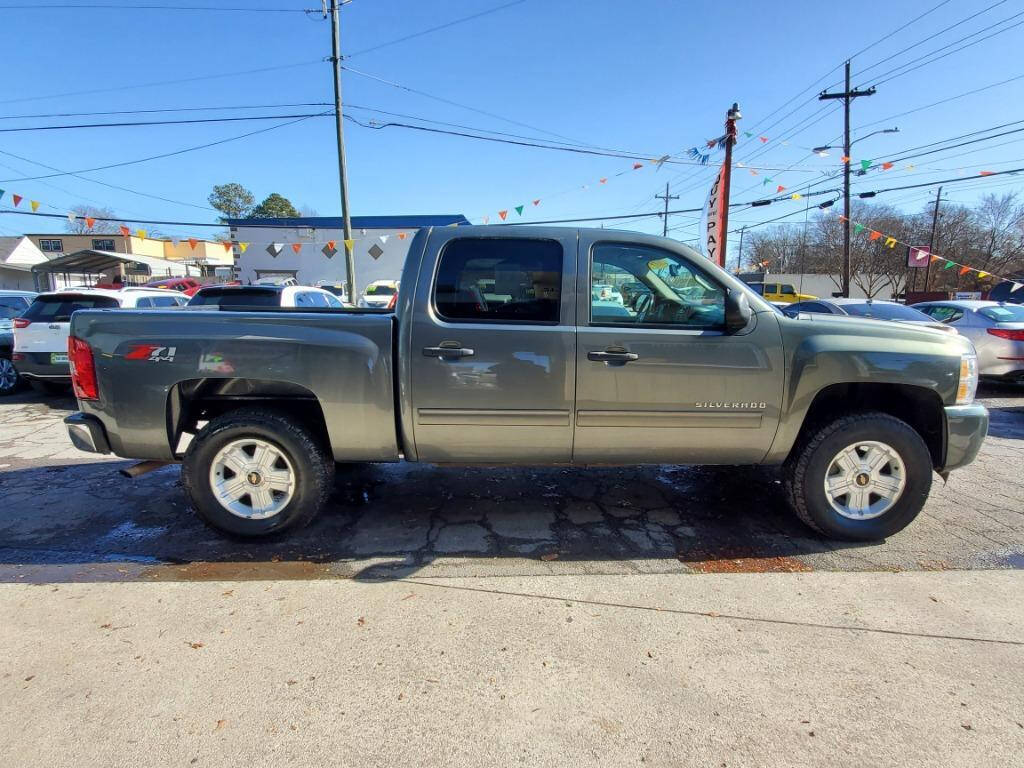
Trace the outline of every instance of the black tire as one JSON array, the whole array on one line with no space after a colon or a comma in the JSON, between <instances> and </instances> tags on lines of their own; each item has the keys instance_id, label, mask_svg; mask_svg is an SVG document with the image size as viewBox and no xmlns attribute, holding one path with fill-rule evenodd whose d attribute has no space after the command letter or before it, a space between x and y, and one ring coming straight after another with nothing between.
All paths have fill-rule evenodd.
<instances>
[{"instance_id":1,"label":"black tire","mask_svg":"<svg viewBox=\"0 0 1024 768\"><path fill-rule=\"evenodd\" d=\"M251 408L242 408L213 419L190 443L182 465L182 482L199 516L205 523L219 531L245 538L265 537L300 528L310 522L323 507L333 487L334 463L327 448L303 425L285 414L270 410ZM210 468L219 451L230 443L247 438L255 438L271 444L282 452L294 470L294 492L289 502L273 516L262 519L248 519L233 513L219 502L211 483Z\"/></svg>"},{"instance_id":2,"label":"black tire","mask_svg":"<svg viewBox=\"0 0 1024 768\"><path fill-rule=\"evenodd\" d=\"M786 487L793 510L804 523L829 538L847 541L878 541L899 532L915 519L927 499L931 487L933 467L930 452L920 435L908 424L890 415L874 412L843 416L821 426L808 435L794 450L785 468ZM897 501L879 516L867 519L853 519L842 514L832 507L824 488L825 478L833 459L847 447L860 441L884 443L895 451L902 461L905 472L905 485Z\"/></svg>"},{"instance_id":3,"label":"black tire","mask_svg":"<svg viewBox=\"0 0 1024 768\"><path fill-rule=\"evenodd\" d=\"M0 354L0 396L4 396L12 394L18 391L22 385L22 381L17 372L10 358L7 354Z\"/></svg>"},{"instance_id":4,"label":"black tire","mask_svg":"<svg viewBox=\"0 0 1024 768\"><path fill-rule=\"evenodd\" d=\"M71 384L37 379L27 379L30 387L37 392L49 396L71 396Z\"/></svg>"}]
</instances>

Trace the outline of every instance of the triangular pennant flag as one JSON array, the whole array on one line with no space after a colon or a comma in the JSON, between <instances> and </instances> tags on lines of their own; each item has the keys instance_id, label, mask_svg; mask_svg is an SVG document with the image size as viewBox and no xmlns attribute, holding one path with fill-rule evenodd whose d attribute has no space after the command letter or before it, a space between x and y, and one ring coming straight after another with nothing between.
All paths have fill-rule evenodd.
<instances>
[{"instance_id":1,"label":"triangular pennant flag","mask_svg":"<svg viewBox=\"0 0 1024 768\"><path fill-rule=\"evenodd\" d=\"M232 248L232 243L229 241L223 241L222 245L223 245L225 252L230 252Z\"/></svg>"},{"instance_id":2,"label":"triangular pennant flag","mask_svg":"<svg viewBox=\"0 0 1024 768\"><path fill-rule=\"evenodd\" d=\"M40 202L35 200L30 200L30 205L33 212L36 212L40 206Z\"/></svg>"},{"instance_id":3,"label":"triangular pennant flag","mask_svg":"<svg viewBox=\"0 0 1024 768\"><path fill-rule=\"evenodd\" d=\"M893 163L891 162L883 162L882 165L882 169L885 170L889 170L893 167Z\"/></svg>"},{"instance_id":4,"label":"triangular pennant flag","mask_svg":"<svg viewBox=\"0 0 1024 768\"><path fill-rule=\"evenodd\" d=\"M518 215L522 215L524 207L523 205L519 205L514 207Z\"/></svg>"},{"instance_id":5,"label":"triangular pennant flag","mask_svg":"<svg viewBox=\"0 0 1024 768\"><path fill-rule=\"evenodd\" d=\"M978 279L987 277L990 274L984 271L979 271L978 275Z\"/></svg>"},{"instance_id":6,"label":"triangular pennant flag","mask_svg":"<svg viewBox=\"0 0 1024 768\"><path fill-rule=\"evenodd\" d=\"M990 171L988 171L982 170L984 171L979 171L979 176L987 176L994 175L994 172Z\"/></svg>"},{"instance_id":7,"label":"triangular pennant flag","mask_svg":"<svg viewBox=\"0 0 1024 768\"><path fill-rule=\"evenodd\" d=\"M502 210L497 213L502 221L506 220L508 214L508 210Z\"/></svg>"},{"instance_id":8,"label":"triangular pennant flag","mask_svg":"<svg viewBox=\"0 0 1024 768\"><path fill-rule=\"evenodd\" d=\"M877 231L872 231L870 234L869 239L873 241L875 241L881 238L882 237L882 233Z\"/></svg>"},{"instance_id":9,"label":"triangular pennant flag","mask_svg":"<svg viewBox=\"0 0 1024 768\"><path fill-rule=\"evenodd\" d=\"M842 156L841 159L841 163L845 164L850 162L850 157L848 156Z\"/></svg>"},{"instance_id":10,"label":"triangular pennant flag","mask_svg":"<svg viewBox=\"0 0 1024 768\"><path fill-rule=\"evenodd\" d=\"M934 254L930 254L930 258L931 262L936 262L940 260L940 257Z\"/></svg>"},{"instance_id":11,"label":"triangular pennant flag","mask_svg":"<svg viewBox=\"0 0 1024 768\"><path fill-rule=\"evenodd\" d=\"M759 175L757 171L753 169L749 169L749 173L753 176L755 176Z\"/></svg>"},{"instance_id":12,"label":"triangular pennant flag","mask_svg":"<svg viewBox=\"0 0 1024 768\"><path fill-rule=\"evenodd\" d=\"M643 164L639 162L635 162L633 165L633 170L635 170L639 169L643 167Z\"/></svg>"},{"instance_id":13,"label":"triangular pennant flag","mask_svg":"<svg viewBox=\"0 0 1024 768\"><path fill-rule=\"evenodd\" d=\"M1024 287L1024 284L1023 284L1019 282L1013 282L1011 288L1011 293L1015 292L1021 288Z\"/></svg>"},{"instance_id":14,"label":"triangular pennant flag","mask_svg":"<svg viewBox=\"0 0 1024 768\"><path fill-rule=\"evenodd\" d=\"M5 190L1 189L0 190L0 198L1 200L4 194L5 194Z\"/></svg>"},{"instance_id":15,"label":"triangular pennant flag","mask_svg":"<svg viewBox=\"0 0 1024 768\"><path fill-rule=\"evenodd\" d=\"M769 140L768 138L764 136L760 136L759 138L762 143L767 143L768 139Z\"/></svg>"},{"instance_id":16,"label":"triangular pennant flag","mask_svg":"<svg viewBox=\"0 0 1024 768\"><path fill-rule=\"evenodd\" d=\"M403 240L407 237L407 233L401 232L403 233L398 233L398 236L399 240Z\"/></svg>"},{"instance_id":17,"label":"triangular pennant flag","mask_svg":"<svg viewBox=\"0 0 1024 768\"><path fill-rule=\"evenodd\" d=\"M391 235L380 235L379 238L382 244L386 244L387 241L390 236Z\"/></svg>"},{"instance_id":18,"label":"triangular pennant flag","mask_svg":"<svg viewBox=\"0 0 1024 768\"><path fill-rule=\"evenodd\" d=\"M893 237L886 237L885 243L886 247L892 249L898 241Z\"/></svg>"},{"instance_id":19,"label":"triangular pennant flag","mask_svg":"<svg viewBox=\"0 0 1024 768\"><path fill-rule=\"evenodd\" d=\"M266 250L271 256L275 258L282 252L283 248L283 244L271 242L267 247Z\"/></svg>"},{"instance_id":20,"label":"triangular pennant flag","mask_svg":"<svg viewBox=\"0 0 1024 768\"><path fill-rule=\"evenodd\" d=\"M130 229L126 226L122 225L118 228L123 237L130 237L131 233Z\"/></svg>"},{"instance_id":21,"label":"triangular pennant flag","mask_svg":"<svg viewBox=\"0 0 1024 768\"><path fill-rule=\"evenodd\" d=\"M745 130L744 135L745 137L749 138L753 136L754 135L750 132Z\"/></svg>"},{"instance_id":22,"label":"triangular pennant flag","mask_svg":"<svg viewBox=\"0 0 1024 768\"><path fill-rule=\"evenodd\" d=\"M238 244L241 253L245 253L247 250L250 244L249 242L239 242Z\"/></svg>"},{"instance_id":23,"label":"triangular pennant flag","mask_svg":"<svg viewBox=\"0 0 1024 768\"><path fill-rule=\"evenodd\" d=\"M959 270L959 275L963 276L964 275L965 275L972 270L968 267L964 266Z\"/></svg>"},{"instance_id":24,"label":"triangular pennant flag","mask_svg":"<svg viewBox=\"0 0 1024 768\"><path fill-rule=\"evenodd\" d=\"M85 220L88 229L92 229L95 223L96 219L92 217L86 217Z\"/></svg>"},{"instance_id":25,"label":"triangular pennant flag","mask_svg":"<svg viewBox=\"0 0 1024 768\"><path fill-rule=\"evenodd\" d=\"M540 199L536 199L532 201L532 202L535 207L539 205L541 201Z\"/></svg>"},{"instance_id":26,"label":"triangular pennant flag","mask_svg":"<svg viewBox=\"0 0 1024 768\"><path fill-rule=\"evenodd\" d=\"M490 220L489 216L483 216L482 219L482 223L485 225L489 224L489 220ZM404 236L400 235L400 238L404 239Z\"/></svg>"},{"instance_id":27,"label":"triangular pennant flag","mask_svg":"<svg viewBox=\"0 0 1024 768\"><path fill-rule=\"evenodd\" d=\"M355 240L353 239L346 239L342 242L344 242L347 252L351 253L353 252Z\"/></svg>"},{"instance_id":28,"label":"triangular pennant flag","mask_svg":"<svg viewBox=\"0 0 1024 768\"><path fill-rule=\"evenodd\" d=\"M606 183L608 179L605 177L598 180L600 184L604 184Z\"/></svg>"},{"instance_id":29,"label":"triangular pennant flag","mask_svg":"<svg viewBox=\"0 0 1024 768\"><path fill-rule=\"evenodd\" d=\"M916 166L912 164L909 164L904 167L908 171L912 171L914 170Z\"/></svg>"},{"instance_id":30,"label":"triangular pennant flag","mask_svg":"<svg viewBox=\"0 0 1024 768\"><path fill-rule=\"evenodd\" d=\"M847 217L844 215L840 214L838 217L841 222L843 222L847 221Z\"/></svg>"},{"instance_id":31,"label":"triangular pennant flag","mask_svg":"<svg viewBox=\"0 0 1024 768\"><path fill-rule=\"evenodd\" d=\"M860 163L862 171L867 171L871 166L873 161L869 160L861 160Z\"/></svg>"},{"instance_id":32,"label":"triangular pennant flag","mask_svg":"<svg viewBox=\"0 0 1024 768\"><path fill-rule=\"evenodd\" d=\"M336 240L329 240L326 244L328 248L332 250L336 250Z\"/></svg>"},{"instance_id":33,"label":"triangular pennant flag","mask_svg":"<svg viewBox=\"0 0 1024 768\"><path fill-rule=\"evenodd\" d=\"M859 234L865 228L863 224L855 223L854 226L854 234Z\"/></svg>"},{"instance_id":34,"label":"triangular pennant flag","mask_svg":"<svg viewBox=\"0 0 1024 768\"><path fill-rule=\"evenodd\" d=\"M17 194L12 194L13 205L16 207L19 205L23 198L23 197Z\"/></svg>"},{"instance_id":35,"label":"triangular pennant flag","mask_svg":"<svg viewBox=\"0 0 1024 768\"><path fill-rule=\"evenodd\" d=\"M190 249L194 251L196 248L198 244L198 240L195 238L188 238L188 242L190 246Z\"/></svg>"},{"instance_id":36,"label":"triangular pennant flag","mask_svg":"<svg viewBox=\"0 0 1024 768\"><path fill-rule=\"evenodd\" d=\"M329 259L333 257L337 252L336 246L336 241L332 240L327 242L323 248L321 249L323 254Z\"/></svg>"},{"instance_id":37,"label":"triangular pennant flag","mask_svg":"<svg viewBox=\"0 0 1024 768\"><path fill-rule=\"evenodd\" d=\"M137 229L135 233L137 237L143 240L147 239L147 234L148 234L147 230L141 229Z\"/></svg>"},{"instance_id":38,"label":"triangular pennant flag","mask_svg":"<svg viewBox=\"0 0 1024 768\"><path fill-rule=\"evenodd\" d=\"M791 195L791 199L796 200L802 199L802 195L799 193L794 193Z\"/></svg>"},{"instance_id":39,"label":"triangular pennant flag","mask_svg":"<svg viewBox=\"0 0 1024 768\"><path fill-rule=\"evenodd\" d=\"M778 185L777 188L777 193L780 193L784 191L785 189L785 187L781 185Z\"/></svg>"},{"instance_id":40,"label":"triangular pennant flag","mask_svg":"<svg viewBox=\"0 0 1024 768\"><path fill-rule=\"evenodd\" d=\"M71 212L67 214L67 218L69 222L70 223L74 223L77 218L77 214L73 213L75 212Z\"/></svg>"},{"instance_id":41,"label":"triangular pennant flag","mask_svg":"<svg viewBox=\"0 0 1024 768\"><path fill-rule=\"evenodd\" d=\"M955 262L949 260L948 259L943 267L943 270L947 270L950 269L955 266Z\"/></svg>"},{"instance_id":42,"label":"triangular pennant flag","mask_svg":"<svg viewBox=\"0 0 1024 768\"><path fill-rule=\"evenodd\" d=\"M301 251L302 247L302 243L296 242L297 243L292 243L291 246L292 250L297 254Z\"/></svg>"},{"instance_id":43,"label":"triangular pennant flag","mask_svg":"<svg viewBox=\"0 0 1024 768\"><path fill-rule=\"evenodd\" d=\"M178 246L180 242L180 238L178 237L171 237L170 240L173 246L177 247Z\"/></svg>"}]
</instances>

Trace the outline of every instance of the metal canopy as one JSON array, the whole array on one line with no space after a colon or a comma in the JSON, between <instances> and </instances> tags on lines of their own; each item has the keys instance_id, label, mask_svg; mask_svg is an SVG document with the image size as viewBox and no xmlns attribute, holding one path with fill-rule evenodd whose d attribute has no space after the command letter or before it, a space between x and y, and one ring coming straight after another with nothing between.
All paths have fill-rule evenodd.
<instances>
[{"instance_id":1,"label":"metal canopy","mask_svg":"<svg viewBox=\"0 0 1024 768\"><path fill-rule=\"evenodd\" d=\"M150 277L173 277L197 274L197 270L180 262L135 254L124 254L106 251L88 249L79 251L32 266L32 273L37 274L95 274L107 272L123 266L137 264L145 267Z\"/></svg>"}]
</instances>

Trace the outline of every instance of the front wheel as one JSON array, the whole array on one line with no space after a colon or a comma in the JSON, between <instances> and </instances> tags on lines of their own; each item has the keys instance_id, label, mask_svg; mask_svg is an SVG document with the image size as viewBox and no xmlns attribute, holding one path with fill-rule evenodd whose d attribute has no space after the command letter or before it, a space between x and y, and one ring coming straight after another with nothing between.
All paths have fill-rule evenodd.
<instances>
[{"instance_id":1,"label":"front wheel","mask_svg":"<svg viewBox=\"0 0 1024 768\"><path fill-rule=\"evenodd\" d=\"M890 415L879 413L846 415L821 427L796 449L786 468L786 484L793 510L803 522L830 538L849 541L875 541L897 533L912 522L924 505L930 490L933 470L930 452L920 435L908 424Z\"/></svg>"},{"instance_id":2,"label":"front wheel","mask_svg":"<svg viewBox=\"0 0 1024 768\"><path fill-rule=\"evenodd\" d=\"M325 503L333 484L334 463L321 443L304 425L281 413L246 408L230 412L211 421L190 443L182 465L183 484L199 516L209 525L223 532L244 537L262 537L301 527L313 519Z\"/></svg>"}]
</instances>

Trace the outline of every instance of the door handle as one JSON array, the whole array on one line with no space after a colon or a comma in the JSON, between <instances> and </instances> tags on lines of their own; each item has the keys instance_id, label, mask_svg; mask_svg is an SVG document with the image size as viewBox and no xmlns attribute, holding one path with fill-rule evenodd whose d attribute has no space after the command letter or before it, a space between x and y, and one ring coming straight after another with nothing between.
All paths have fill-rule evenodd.
<instances>
[{"instance_id":1,"label":"door handle","mask_svg":"<svg viewBox=\"0 0 1024 768\"><path fill-rule=\"evenodd\" d=\"M624 364L629 362L639 360L639 354L624 351L612 350L596 351L588 352L588 360L598 362L604 362L610 364Z\"/></svg>"},{"instance_id":2,"label":"door handle","mask_svg":"<svg viewBox=\"0 0 1024 768\"><path fill-rule=\"evenodd\" d=\"M427 357L442 358L456 358L469 357L475 354L475 350L456 346L446 346L443 344L436 347L424 347L422 351L423 355Z\"/></svg>"}]
</instances>

